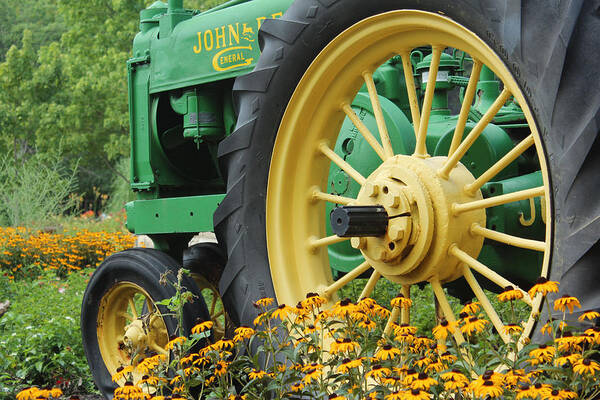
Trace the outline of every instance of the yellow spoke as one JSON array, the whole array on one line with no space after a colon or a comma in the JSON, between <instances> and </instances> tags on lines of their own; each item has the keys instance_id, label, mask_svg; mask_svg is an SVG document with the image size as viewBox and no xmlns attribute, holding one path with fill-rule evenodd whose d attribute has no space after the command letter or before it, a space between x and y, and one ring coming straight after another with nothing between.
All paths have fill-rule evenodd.
<instances>
[{"instance_id":1,"label":"yellow spoke","mask_svg":"<svg viewBox=\"0 0 600 400\"><path fill-rule=\"evenodd\" d=\"M464 131L476 90L482 66L481 61L474 59L470 78L467 87L465 91L464 98L459 115L456 127L454 132L453 137L448 154L450 156L455 152L459 145L464 134Z\"/></svg>"},{"instance_id":2,"label":"yellow spoke","mask_svg":"<svg viewBox=\"0 0 600 400\"><path fill-rule=\"evenodd\" d=\"M211 303L210 310L209 314L212 315L214 314L215 308L217 304L217 295L213 292L211 293L212 297Z\"/></svg>"},{"instance_id":3,"label":"yellow spoke","mask_svg":"<svg viewBox=\"0 0 600 400\"><path fill-rule=\"evenodd\" d=\"M410 309L408 308L402 308L400 318L401 323L404 324L410 324ZM411 285L402 285L401 290L402 295L406 298L410 300L410 291Z\"/></svg>"},{"instance_id":4,"label":"yellow spoke","mask_svg":"<svg viewBox=\"0 0 600 400\"><path fill-rule=\"evenodd\" d=\"M328 246L337 243L345 241L351 239L348 237L340 237L336 235L326 237L322 238L311 237L309 240L309 246L310 250L316 250L321 247Z\"/></svg>"},{"instance_id":5,"label":"yellow spoke","mask_svg":"<svg viewBox=\"0 0 600 400\"><path fill-rule=\"evenodd\" d=\"M508 343L510 339L508 335L504 331L504 325L493 307L490 302L488 298L470 270L467 266L463 266L463 274L466 280L478 299L484 310L500 336L505 343Z\"/></svg>"},{"instance_id":6,"label":"yellow spoke","mask_svg":"<svg viewBox=\"0 0 600 400\"><path fill-rule=\"evenodd\" d=\"M382 337L383 336L384 337L389 335L393 327L393 323L395 323L400 315L400 308L398 307L393 307L391 311L390 316L385 326Z\"/></svg>"},{"instance_id":7,"label":"yellow spoke","mask_svg":"<svg viewBox=\"0 0 600 400\"><path fill-rule=\"evenodd\" d=\"M131 315L132 315L134 319L138 319L138 315L133 298L129 298L128 301L129 306L131 311Z\"/></svg>"},{"instance_id":8,"label":"yellow spoke","mask_svg":"<svg viewBox=\"0 0 600 400\"><path fill-rule=\"evenodd\" d=\"M163 348L156 343L154 342L150 342L149 345L150 349L155 351L160 354L167 355L168 355L168 351Z\"/></svg>"},{"instance_id":9,"label":"yellow spoke","mask_svg":"<svg viewBox=\"0 0 600 400\"><path fill-rule=\"evenodd\" d=\"M495 176L534 144L534 140L533 135L530 135L523 140L487 170L478 178L473 182L465 186L464 191L471 196L486 183Z\"/></svg>"},{"instance_id":10,"label":"yellow spoke","mask_svg":"<svg viewBox=\"0 0 600 400\"><path fill-rule=\"evenodd\" d=\"M118 315L118 316L126 319L131 322L132 322L137 318L133 318L130 314L121 312L116 314Z\"/></svg>"},{"instance_id":11,"label":"yellow spoke","mask_svg":"<svg viewBox=\"0 0 600 400\"><path fill-rule=\"evenodd\" d=\"M343 170L352 178L358 183L362 186L366 180L363 176L344 160L332 150L323 142L319 144L319 150L327 157L339 167Z\"/></svg>"},{"instance_id":12,"label":"yellow spoke","mask_svg":"<svg viewBox=\"0 0 600 400\"><path fill-rule=\"evenodd\" d=\"M312 190L311 197L312 200L318 200L325 201L337 204L348 205L355 201L355 199L340 196L326 193L322 192L316 187Z\"/></svg>"},{"instance_id":13,"label":"yellow spoke","mask_svg":"<svg viewBox=\"0 0 600 400\"><path fill-rule=\"evenodd\" d=\"M443 47L439 46L432 46L432 59L430 65L428 79L423 102L422 112L420 117L419 128L416 140L416 145L414 155L423 158L427 156L426 139L427 132L435 88L438 71L440 62L441 54Z\"/></svg>"},{"instance_id":14,"label":"yellow spoke","mask_svg":"<svg viewBox=\"0 0 600 400\"><path fill-rule=\"evenodd\" d=\"M216 314L211 317L214 319L215 319L219 317L224 315L224 310L222 310L220 311Z\"/></svg>"},{"instance_id":15,"label":"yellow spoke","mask_svg":"<svg viewBox=\"0 0 600 400\"><path fill-rule=\"evenodd\" d=\"M527 292L521 289L515 284L506 279L488 267L466 253L458 248L456 245L452 245L449 250L449 254L455 256L469 267L496 284L502 288L512 286L515 290L519 290L523 295L523 301L530 306L532 306L532 302Z\"/></svg>"},{"instance_id":16,"label":"yellow spoke","mask_svg":"<svg viewBox=\"0 0 600 400\"><path fill-rule=\"evenodd\" d=\"M349 104L345 103L342 105L342 109L367 142L383 161L387 160L389 158L384 151L383 147L379 143L377 140L356 114Z\"/></svg>"},{"instance_id":17,"label":"yellow spoke","mask_svg":"<svg viewBox=\"0 0 600 400\"><path fill-rule=\"evenodd\" d=\"M382 275L377 271L373 271L373 272L367 283L363 289L359 298L359 300L365 298L369 298L372 293L376 284Z\"/></svg>"},{"instance_id":18,"label":"yellow spoke","mask_svg":"<svg viewBox=\"0 0 600 400\"><path fill-rule=\"evenodd\" d=\"M381 107L379 99L373 78L371 72L366 72L362 75L366 84L373 109L374 114L378 128L382 145L386 158L393 157L394 154Z\"/></svg>"},{"instance_id":19,"label":"yellow spoke","mask_svg":"<svg viewBox=\"0 0 600 400\"><path fill-rule=\"evenodd\" d=\"M467 136L458 147L448 158L443 166L438 171L438 175L443 178L447 179L450 172L456 165L483 131L492 120L503 105L504 105L511 95L510 91L505 87L502 92Z\"/></svg>"},{"instance_id":20,"label":"yellow spoke","mask_svg":"<svg viewBox=\"0 0 600 400\"><path fill-rule=\"evenodd\" d=\"M545 194L545 190L543 186L539 186L534 188L518 191L484 199L461 204L455 203L452 206L452 210L455 215L465 212L472 211L478 209L487 208L505 204L516 201L527 199L534 197L542 196Z\"/></svg>"},{"instance_id":21,"label":"yellow spoke","mask_svg":"<svg viewBox=\"0 0 600 400\"><path fill-rule=\"evenodd\" d=\"M429 282L431 285L437 300L447 321L451 323L456 323L456 319L446 296L438 280L433 280ZM459 345L465 342L464 337L458 326L454 330L454 337L457 344Z\"/></svg>"},{"instance_id":22,"label":"yellow spoke","mask_svg":"<svg viewBox=\"0 0 600 400\"><path fill-rule=\"evenodd\" d=\"M474 234L479 235L492 240L517 247L533 250L543 252L546 250L546 242L518 237L485 228L476 223L471 226L471 232Z\"/></svg>"},{"instance_id":23,"label":"yellow spoke","mask_svg":"<svg viewBox=\"0 0 600 400\"><path fill-rule=\"evenodd\" d=\"M329 298L341 288L371 268L370 264L366 261L365 261L359 265L329 286L323 291L323 297Z\"/></svg>"},{"instance_id":24,"label":"yellow spoke","mask_svg":"<svg viewBox=\"0 0 600 400\"><path fill-rule=\"evenodd\" d=\"M419 137L418 136L420 117L419 102L416 93L412 64L410 60L410 51L405 51L400 53L401 56L408 97L415 134L415 138Z\"/></svg>"}]
</instances>

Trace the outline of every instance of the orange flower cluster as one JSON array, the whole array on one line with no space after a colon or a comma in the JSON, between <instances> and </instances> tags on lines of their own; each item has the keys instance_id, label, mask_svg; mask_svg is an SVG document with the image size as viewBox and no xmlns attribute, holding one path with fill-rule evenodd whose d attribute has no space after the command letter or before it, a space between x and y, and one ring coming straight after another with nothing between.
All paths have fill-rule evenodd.
<instances>
[{"instance_id":1,"label":"orange flower cluster","mask_svg":"<svg viewBox=\"0 0 600 400\"><path fill-rule=\"evenodd\" d=\"M0 227L0 271L11 279L36 276L42 271L54 271L60 276L65 276L71 272L90 267L95 268L110 254L133 246L135 239L133 235L121 232L94 232L86 230L79 230L72 234L52 233L37 231L33 232L24 228Z\"/></svg>"}]
</instances>

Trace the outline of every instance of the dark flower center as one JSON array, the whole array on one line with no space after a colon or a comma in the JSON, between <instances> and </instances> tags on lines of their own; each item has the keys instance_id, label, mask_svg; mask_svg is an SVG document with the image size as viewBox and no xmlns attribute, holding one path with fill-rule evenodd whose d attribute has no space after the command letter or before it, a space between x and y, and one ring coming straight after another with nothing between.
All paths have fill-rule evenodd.
<instances>
[{"instance_id":1,"label":"dark flower center","mask_svg":"<svg viewBox=\"0 0 600 400\"><path fill-rule=\"evenodd\" d=\"M493 386L493 382L490 380L485 380L483 384L485 386Z\"/></svg>"},{"instance_id":2,"label":"dark flower center","mask_svg":"<svg viewBox=\"0 0 600 400\"><path fill-rule=\"evenodd\" d=\"M589 366L591 364L591 360L586 358L586 360L585 358L582 362L585 366Z\"/></svg>"},{"instance_id":3,"label":"dark flower center","mask_svg":"<svg viewBox=\"0 0 600 400\"><path fill-rule=\"evenodd\" d=\"M418 378L420 380L424 380L428 378L428 375L427 374L422 372L423 373L419 373Z\"/></svg>"}]
</instances>

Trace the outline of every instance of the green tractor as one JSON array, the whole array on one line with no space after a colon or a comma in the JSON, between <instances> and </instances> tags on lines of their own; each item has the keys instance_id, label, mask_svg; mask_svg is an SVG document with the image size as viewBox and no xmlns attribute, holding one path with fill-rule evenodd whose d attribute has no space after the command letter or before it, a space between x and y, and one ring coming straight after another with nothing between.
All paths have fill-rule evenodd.
<instances>
[{"instance_id":1,"label":"green tractor","mask_svg":"<svg viewBox=\"0 0 600 400\"><path fill-rule=\"evenodd\" d=\"M136 363L144 354L165 352L164 345L178 328L175 319L161 315L159 301L174 295L174 287L158 283L165 272L174 272L182 265L193 272L181 282L199 297L186 307L181 329L188 332L198 319L213 319L217 338L229 334L235 326L252 324L257 312L252 303L263 297L274 297L278 303L295 304L311 291L337 302L339 291L357 279L366 280L359 297L371 296L377 281L388 280L399 285L403 294L410 297L411 287L431 285L439 315L454 321L448 295L464 300L476 297L503 340L503 323L483 289L499 292L509 286L525 292L539 276L561 281L561 289L579 297L585 309L599 309L600 176L598 131L600 124L600 80L598 76L600 21L597 1L573 2L470 0L233 0L203 13L183 8L183 0L168 0L168 4L158 1L143 11L128 67L131 137L131 186L138 198L127 205L127 226L132 233L150 236L155 249L132 249L110 256L95 272L85 293L82 314L83 342L95 383L109 399L116 384L110 378L120 366ZM541 301L524 293L523 337L532 337ZM215 232L217 243L188 244L198 232ZM408 323L410 314L390 316ZM464 340L457 329L456 342Z\"/></svg>"}]
</instances>

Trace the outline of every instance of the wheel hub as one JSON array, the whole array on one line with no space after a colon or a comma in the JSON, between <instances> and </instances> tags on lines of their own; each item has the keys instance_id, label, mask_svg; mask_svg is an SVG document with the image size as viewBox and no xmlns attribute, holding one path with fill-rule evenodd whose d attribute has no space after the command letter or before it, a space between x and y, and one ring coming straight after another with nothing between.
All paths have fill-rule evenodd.
<instances>
[{"instance_id":1,"label":"wheel hub","mask_svg":"<svg viewBox=\"0 0 600 400\"><path fill-rule=\"evenodd\" d=\"M483 237L470 235L470 226L475 223L485 226L485 210L476 210L456 215L452 212L452 204L482 199L480 190L471 196L465 193L462 188L475 180L472 174L460 163L453 169L447 180L438 176L437 171L443 164L447 157L418 158L404 155L397 155L388 159L367 178L358 195L356 204L372 206L383 206L389 217L387 229L384 235L373 237L355 237L351 239L352 246L360 250L368 262L381 274L394 281L404 284L412 284L436 278L442 281L454 280L461 275L459 261L448 257L448 250L453 245L457 245L471 256L477 257L483 244Z\"/></svg>"}]
</instances>

